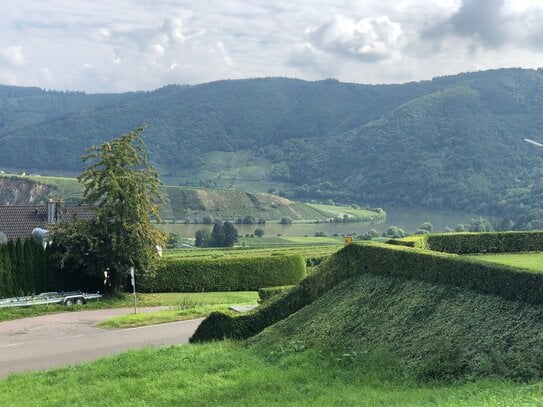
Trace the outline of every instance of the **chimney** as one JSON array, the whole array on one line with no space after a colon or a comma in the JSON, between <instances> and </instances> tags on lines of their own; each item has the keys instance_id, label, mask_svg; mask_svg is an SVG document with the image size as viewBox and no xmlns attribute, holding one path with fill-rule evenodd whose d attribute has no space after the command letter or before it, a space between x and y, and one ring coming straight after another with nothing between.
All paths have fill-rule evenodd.
<instances>
[{"instance_id":1,"label":"chimney","mask_svg":"<svg viewBox=\"0 0 543 407\"><path fill-rule=\"evenodd\" d=\"M47 203L47 209L46 214L47 220L47 224L56 224L60 223L62 214L62 201L56 201L52 199L49 199Z\"/></svg>"}]
</instances>

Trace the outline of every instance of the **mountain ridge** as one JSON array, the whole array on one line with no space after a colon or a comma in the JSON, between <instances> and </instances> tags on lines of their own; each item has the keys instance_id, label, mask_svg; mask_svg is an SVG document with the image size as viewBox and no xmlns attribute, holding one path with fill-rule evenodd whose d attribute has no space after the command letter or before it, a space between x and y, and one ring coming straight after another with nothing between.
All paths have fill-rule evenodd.
<instances>
[{"instance_id":1,"label":"mountain ridge","mask_svg":"<svg viewBox=\"0 0 543 407\"><path fill-rule=\"evenodd\" d=\"M150 158L164 176L180 185L198 184L264 191L272 189L290 198L334 199L339 201L457 209L505 217L524 218L516 225L521 228L543 225L543 212L539 204L543 156L522 140L543 134L543 71L514 68L458 74L405 84L363 85L328 80L313 82L284 78L267 78L219 81L198 85L171 85L152 91L117 94L96 94L49 92L19 89L25 96L17 97L17 90L0 86L0 106L9 106L0 117L0 167L30 171L79 171L84 150L144 124L149 126L144 134ZM28 156L27 144L37 153Z\"/></svg>"}]
</instances>

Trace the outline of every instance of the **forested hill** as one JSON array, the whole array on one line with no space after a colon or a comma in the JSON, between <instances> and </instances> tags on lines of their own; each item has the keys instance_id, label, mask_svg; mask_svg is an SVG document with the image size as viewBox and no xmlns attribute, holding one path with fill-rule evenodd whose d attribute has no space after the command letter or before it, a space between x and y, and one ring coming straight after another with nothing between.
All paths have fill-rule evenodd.
<instances>
[{"instance_id":1,"label":"forested hill","mask_svg":"<svg viewBox=\"0 0 543 407\"><path fill-rule=\"evenodd\" d=\"M0 167L30 171L79 171L83 149L145 124L149 126L144 134L151 158L163 174L186 183L190 180L224 187L245 180L262 185L273 185L291 197L331 198L345 202L454 208L522 219L522 225L534 226L543 216L540 206L543 190L543 150L522 141L527 138L543 141L543 70L504 69L437 78L433 80L399 85L362 85L341 83L334 80L311 82L281 78L223 81L194 86L168 86L154 91L105 95L89 95L79 92L50 92L34 88L0 87Z\"/></svg>"}]
</instances>

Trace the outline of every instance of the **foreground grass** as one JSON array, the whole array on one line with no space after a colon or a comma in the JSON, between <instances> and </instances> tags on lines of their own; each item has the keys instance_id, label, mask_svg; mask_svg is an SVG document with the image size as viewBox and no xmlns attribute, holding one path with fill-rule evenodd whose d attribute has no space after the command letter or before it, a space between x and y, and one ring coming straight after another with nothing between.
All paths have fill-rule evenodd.
<instances>
[{"instance_id":1,"label":"foreground grass","mask_svg":"<svg viewBox=\"0 0 543 407\"><path fill-rule=\"evenodd\" d=\"M13 375L0 382L0 406L30 406L84 405L99 406L123 405L252 406L375 406L536 406L543 404L543 382L521 384L494 379L471 382L422 384L403 376L388 356L376 354L345 355L305 349L296 344L283 348L271 348L248 347L241 343L220 342L204 345L189 345L132 351L93 362L34 374Z\"/></svg>"},{"instance_id":2,"label":"foreground grass","mask_svg":"<svg viewBox=\"0 0 543 407\"><path fill-rule=\"evenodd\" d=\"M532 253L515 253L493 254L484 254L469 256L468 257L484 261L525 268L533 270L543 271L543 252L534 252Z\"/></svg>"},{"instance_id":3,"label":"foreground grass","mask_svg":"<svg viewBox=\"0 0 543 407\"><path fill-rule=\"evenodd\" d=\"M236 311L229 310L229 306L234 305L252 305L257 303L257 298L250 297L243 301L235 301L225 300L224 303L209 304L205 303L192 303L188 302L172 307L168 309L150 313L121 315L110 318L100 323L98 327L105 328L128 328L166 323L199 318L208 316L211 312L236 313Z\"/></svg>"},{"instance_id":4,"label":"foreground grass","mask_svg":"<svg viewBox=\"0 0 543 407\"><path fill-rule=\"evenodd\" d=\"M257 302L258 298L258 292L207 292L203 293L157 293L137 294L137 307L166 306L181 308L193 308L201 306L210 306L230 304L253 304ZM124 294L113 297L109 297L95 301L90 301L86 304L82 306L78 306L68 307L60 305L49 305L22 307L4 308L0 309L0 321L16 319L50 314L63 312L102 309L132 307L133 305L133 295ZM195 318L201 316L199 312L195 312Z\"/></svg>"}]
</instances>

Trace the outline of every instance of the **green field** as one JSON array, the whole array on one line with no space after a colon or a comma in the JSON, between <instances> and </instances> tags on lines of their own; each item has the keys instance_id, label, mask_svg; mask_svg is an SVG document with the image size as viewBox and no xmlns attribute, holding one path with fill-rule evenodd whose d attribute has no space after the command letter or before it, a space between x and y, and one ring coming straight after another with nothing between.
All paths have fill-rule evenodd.
<instances>
[{"instance_id":1,"label":"green field","mask_svg":"<svg viewBox=\"0 0 543 407\"><path fill-rule=\"evenodd\" d=\"M150 313L142 313L117 316L111 318L100 323L100 327L105 328L123 328L134 327L157 324L204 317L215 311L229 312L229 307L233 305L250 305L257 304L258 298L257 292L204 292L202 293L174 293L144 294L143 296L151 295L155 297L155 301L169 306L167 310L162 310Z\"/></svg>"},{"instance_id":2,"label":"green field","mask_svg":"<svg viewBox=\"0 0 543 407\"><path fill-rule=\"evenodd\" d=\"M294 242L292 245L286 245L283 247L271 247L267 245L264 247L244 248L240 247L232 248L214 248L192 249L169 249L164 252L164 258L174 257L179 258L202 258L209 257L213 259L222 258L251 257L262 257L271 256L279 254L298 254L304 257L315 257L328 256L338 251L342 246L342 244L306 245L300 245ZM255 237L249 240L257 240Z\"/></svg>"},{"instance_id":3,"label":"green field","mask_svg":"<svg viewBox=\"0 0 543 407\"><path fill-rule=\"evenodd\" d=\"M211 344L162 347L128 352L96 361L39 373L13 375L0 381L0 406L56 406L60 405L119 406L145 405L226 406L433 406L540 406L543 401L543 382L523 384L497 379L490 379L453 383L421 383L400 374L398 368L389 357L337 352L324 352L294 343L282 348L248 347L240 343L220 342Z\"/></svg>"},{"instance_id":4,"label":"green field","mask_svg":"<svg viewBox=\"0 0 543 407\"><path fill-rule=\"evenodd\" d=\"M238 246L249 248L263 248L297 246L316 245L314 246L325 245L337 245L338 249L343 243L342 237L309 237L311 236L303 237L288 237L272 237L250 238L240 237L237 243Z\"/></svg>"},{"instance_id":5,"label":"green field","mask_svg":"<svg viewBox=\"0 0 543 407\"><path fill-rule=\"evenodd\" d=\"M354 208L349 206L328 205L320 204L306 204L321 212L325 216L331 218L342 218L347 214L348 219L353 221L357 220L364 221L370 220L381 219L385 217L385 214L374 211L363 209Z\"/></svg>"},{"instance_id":6,"label":"green field","mask_svg":"<svg viewBox=\"0 0 543 407\"><path fill-rule=\"evenodd\" d=\"M534 252L532 253L511 253L489 254L482 254L467 256L467 257L479 260L524 268L543 272L543 253L539 252Z\"/></svg>"}]
</instances>

